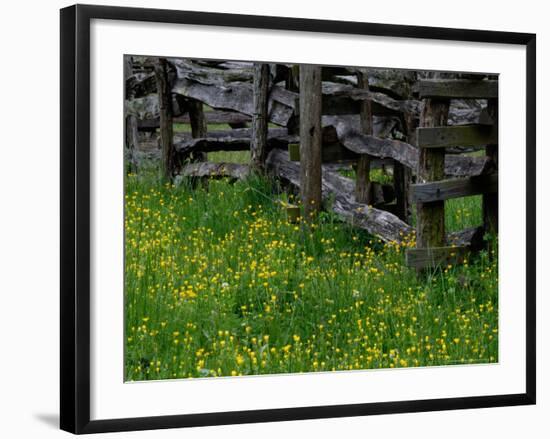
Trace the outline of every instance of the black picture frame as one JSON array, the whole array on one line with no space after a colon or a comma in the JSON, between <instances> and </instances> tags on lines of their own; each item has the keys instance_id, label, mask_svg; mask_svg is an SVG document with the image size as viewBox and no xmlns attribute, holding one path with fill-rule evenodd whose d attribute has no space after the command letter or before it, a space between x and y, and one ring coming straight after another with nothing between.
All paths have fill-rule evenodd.
<instances>
[{"instance_id":1,"label":"black picture frame","mask_svg":"<svg viewBox=\"0 0 550 439\"><path fill-rule=\"evenodd\" d=\"M536 256L535 200L536 116L536 34L520 33L306 19L118 7L75 5L61 10L61 116L61 224L61 350L60 425L62 429L76 434L152 429L340 417L535 404L536 396L535 306ZM299 31L472 42L512 44L526 46L526 119L527 171L526 216L527 220L526 235L526 358L525 393L406 401L292 408L115 419L90 420L90 124L90 23L92 19L118 20Z\"/></svg>"}]
</instances>

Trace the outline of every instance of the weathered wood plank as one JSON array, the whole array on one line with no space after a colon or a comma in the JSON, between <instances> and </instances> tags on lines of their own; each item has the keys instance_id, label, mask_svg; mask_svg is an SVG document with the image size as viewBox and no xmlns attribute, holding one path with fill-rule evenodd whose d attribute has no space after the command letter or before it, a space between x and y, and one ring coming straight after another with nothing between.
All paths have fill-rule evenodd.
<instances>
[{"instance_id":1,"label":"weathered wood plank","mask_svg":"<svg viewBox=\"0 0 550 439\"><path fill-rule=\"evenodd\" d=\"M201 152L228 151L241 151L250 150L251 134L251 128L244 128L222 131L216 131L208 132L206 137L202 138L193 138L187 133L177 133L174 137L174 148L181 154L188 154L194 151ZM295 143L299 142L299 136L288 134L287 130L283 128L269 128L268 131L267 141L268 149L276 147L284 148L290 143Z\"/></svg>"},{"instance_id":2,"label":"weathered wood plank","mask_svg":"<svg viewBox=\"0 0 550 439\"><path fill-rule=\"evenodd\" d=\"M484 226L487 231L495 233L498 232L498 193L483 194L482 206ZM498 99L488 99L487 113L489 118L493 121L497 135L496 143L498 143ZM498 169L498 147L495 145L488 145L486 148L486 155L496 170Z\"/></svg>"},{"instance_id":3,"label":"weathered wood plank","mask_svg":"<svg viewBox=\"0 0 550 439\"><path fill-rule=\"evenodd\" d=\"M192 81L188 79L179 79L174 85L172 89L173 93L197 99L214 108L224 110L232 110L252 116L254 112L252 87L252 83L232 83L227 86L212 84L208 85ZM277 86L273 86L269 95L268 108L269 120L277 125L286 126L296 107L292 106L298 96L294 93Z\"/></svg>"},{"instance_id":4,"label":"weathered wood plank","mask_svg":"<svg viewBox=\"0 0 550 439\"><path fill-rule=\"evenodd\" d=\"M127 115L125 118L125 140L126 150L125 148L126 156L126 169L127 173L137 172L137 168L138 162L136 158L136 151L139 145L139 140L137 118L133 115Z\"/></svg>"},{"instance_id":5,"label":"weathered wood plank","mask_svg":"<svg viewBox=\"0 0 550 439\"><path fill-rule=\"evenodd\" d=\"M176 172L179 162L173 143L172 99L167 73L167 61L163 58L158 58L154 65L154 69L157 86L158 99L160 119L160 139L162 154L163 175L166 179L171 180Z\"/></svg>"},{"instance_id":6,"label":"weathered wood plank","mask_svg":"<svg viewBox=\"0 0 550 439\"><path fill-rule=\"evenodd\" d=\"M443 148L455 146L476 146L495 145L498 141L498 129L493 125L465 125L461 126L417 127L417 145L421 148Z\"/></svg>"},{"instance_id":7,"label":"weathered wood plank","mask_svg":"<svg viewBox=\"0 0 550 439\"><path fill-rule=\"evenodd\" d=\"M268 64L262 64L258 63L254 65L253 88L253 102L254 112L252 118L251 160L252 165L256 170L260 171L264 170L267 153L268 125L268 99L270 75L270 69Z\"/></svg>"},{"instance_id":8,"label":"weathered wood plank","mask_svg":"<svg viewBox=\"0 0 550 439\"><path fill-rule=\"evenodd\" d=\"M372 187L370 179L370 170L371 156L367 154L361 154L358 158L356 170L356 180L355 193L356 201L367 205L372 204ZM362 100L360 103L360 125L361 133L368 135L373 135L373 113L371 100ZM365 72L357 71L357 79L358 87L364 91L369 92L368 76Z\"/></svg>"},{"instance_id":9,"label":"weathered wood plank","mask_svg":"<svg viewBox=\"0 0 550 439\"><path fill-rule=\"evenodd\" d=\"M188 59L176 58L172 58L168 60L174 65L178 79L188 79L208 85L214 84L221 85L227 85L232 82L253 82L253 69L247 66L242 66L224 69L200 65Z\"/></svg>"},{"instance_id":10,"label":"weathered wood plank","mask_svg":"<svg viewBox=\"0 0 550 439\"><path fill-rule=\"evenodd\" d=\"M424 203L482 194L490 193L494 193L498 191L498 174L491 174L459 179L451 179L425 183L420 183L411 185L411 193L412 201L416 203Z\"/></svg>"},{"instance_id":11,"label":"weathered wood plank","mask_svg":"<svg viewBox=\"0 0 550 439\"><path fill-rule=\"evenodd\" d=\"M203 107L203 103L195 100L189 99L187 103L189 118L190 116L190 121L192 136L194 138L203 138L207 136L207 125L204 114ZM195 152L191 155L191 159L195 161L206 161L206 155L201 152Z\"/></svg>"},{"instance_id":12,"label":"weathered wood plank","mask_svg":"<svg viewBox=\"0 0 550 439\"><path fill-rule=\"evenodd\" d=\"M498 98L498 80L477 80L455 79L433 79L429 80L420 80L415 87L417 90L420 98L447 98L452 99L483 98Z\"/></svg>"},{"instance_id":13,"label":"weathered wood plank","mask_svg":"<svg viewBox=\"0 0 550 439\"><path fill-rule=\"evenodd\" d=\"M324 114L352 114L357 113L356 108L361 107L353 101L372 101L372 113L376 115L382 115L394 113L410 113L418 117L421 111L422 105L420 101L414 100L398 100L380 92L374 92L361 87L358 81L358 87L354 87L349 85L333 83L323 83L323 96ZM358 74L365 74L363 68Z\"/></svg>"},{"instance_id":14,"label":"weathered wood plank","mask_svg":"<svg viewBox=\"0 0 550 439\"><path fill-rule=\"evenodd\" d=\"M352 162L357 163L359 156L348 149L343 147L338 143L330 143L322 145L321 158L322 164L336 164L340 162ZM300 161L300 144L289 144L288 146L289 156L291 161Z\"/></svg>"},{"instance_id":15,"label":"weathered wood plank","mask_svg":"<svg viewBox=\"0 0 550 439\"><path fill-rule=\"evenodd\" d=\"M469 251L467 247L435 247L430 248L424 248L406 249L406 265L412 268L421 269L443 267L463 262L467 256Z\"/></svg>"},{"instance_id":16,"label":"weathered wood plank","mask_svg":"<svg viewBox=\"0 0 550 439\"><path fill-rule=\"evenodd\" d=\"M442 247L445 242L445 224L444 201L435 201L428 203L417 203L417 221L416 234L417 248ZM445 155L443 149L428 149L424 148L419 151L418 167L417 176L418 182L423 183L442 180L445 174ZM421 116L420 123L421 127L439 127L447 124L449 107L449 100L443 100L427 99ZM417 128L417 144L419 141L418 136L419 132Z\"/></svg>"},{"instance_id":17,"label":"weathered wood plank","mask_svg":"<svg viewBox=\"0 0 550 439\"><path fill-rule=\"evenodd\" d=\"M321 67L312 65L300 65L299 77L300 101L300 186L301 198L304 208L305 220L309 221L315 217L321 206L322 190L322 129L321 122L322 112Z\"/></svg>"},{"instance_id":18,"label":"weathered wood plank","mask_svg":"<svg viewBox=\"0 0 550 439\"><path fill-rule=\"evenodd\" d=\"M230 124L228 125L244 124L251 122L252 118L247 115L235 112L213 110L215 111L208 111L204 112L204 117L207 124ZM138 120L138 128L141 130L153 130L159 128L159 117L151 119L144 119ZM174 117L172 122L182 124L190 124L190 117L188 113L182 116Z\"/></svg>"},{"instance_id":19,"label":"weathered wood plank","mask_svg":"<svg viewBox=\"0 0 550 439\"><path fill-rule=\"evenodd\" d=\"M391 158L401 163L416 172L419 161L419 149L409 143L397 140L365 135L356 130L348 120L342 117L324 117L325 129L332 127L335 129L338 140L344 147L358 154L369 154L376 157L383 158ZM479 175L487 171L489 164L488 158L482 157L476 157L449 155L445 157L445 175L457 177Z\"/></svg>"},{"instance_id":20,"label":"weathered wood plank","mask_svg":"<svg viewBox=\"0 0 550 439\"><path fill-rule=\"evenodd\" d=\"M204 178L221 178L244 179L250 175L250 167L244 164L230 163L197 162L196 162L190 163L182 167L178 174L183 177Z\"/></svg>"}]
</instances>

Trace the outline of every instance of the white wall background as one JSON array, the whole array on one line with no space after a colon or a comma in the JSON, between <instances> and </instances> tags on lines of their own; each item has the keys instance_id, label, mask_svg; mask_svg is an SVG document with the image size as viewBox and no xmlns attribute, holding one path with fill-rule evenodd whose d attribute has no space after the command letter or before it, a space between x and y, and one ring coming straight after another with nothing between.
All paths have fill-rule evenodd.
<instances>
[{"instance_id":1,"label":"white wall background","mask_svg":"<svg viewBox=\"0 0 550 439\"><path fill-rule=\"evenodd\" d=\"M0 192L0 376L0 435L11 438L26 437L59 437L66 434L57 430L58 414L58 375L59 197L58 100L59 28L58 9L71 3L57 0L46 2L31 0L3 5L1 17L0 117L1 123ZM550 203L547 195L550 188L550 174L542 166L550 160L550 152L542 146L548 143L544 120L549 115L542 102L550 100L550 89L542 80L548 73L550 36L544 2L529 0L517 2L458 0L451 4L429 0L394 0L368 8L368 3L346 0L337 3L287 0L268 2L246 0L156 1L88 1L88 3L180 9L405 24L475 28L537 33L538 39L538 243L538 351L538 406L307 421L117 434L108 437L179 437L183 434L190 438L308 437L331 438L343 435L376 437L383 436L416 438L517 437L542 437L550 432L547 416L550 411L550 383L543 372L548 363L550 325L543 319L550 310L544 295L550 284L550 256L543 254L550 245L550 232L541 227L550 220Z\"/></svg>"}]
</instances>

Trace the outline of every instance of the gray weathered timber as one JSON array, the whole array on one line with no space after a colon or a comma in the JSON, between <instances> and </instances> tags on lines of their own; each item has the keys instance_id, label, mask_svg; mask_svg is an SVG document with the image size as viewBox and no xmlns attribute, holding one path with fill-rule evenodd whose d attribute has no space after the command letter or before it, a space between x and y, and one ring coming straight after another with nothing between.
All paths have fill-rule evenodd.
<instances>
[{"instance_id":1,"label":"gray weathered timber","mask_svg":"<svg viewBox=\"0 0 550 439\"><path fill-rule=\"evenodd\" d=\"M391 158L401 163L416 172L418 166L419 154L419 149L409 143L397 140L361 134L346 117L336 117L330 116L322 118L325 124L325 130L332 126L336 131L338 141L346 148L358 154L369 154L376 157L383 158ZM489 160L485 157L478 157L447 155L445 158L445 175L459 177L466 176L479 175L486 172L489 166Z\"/></svg>"},{"instance_id":2,"label":"gray weathered timber","mask_svg":"<svg viewBox=\"0 0 550 439\"><path fill-rule=\"evenodd\" d=\"M203 109L203 103L197 100L189 99L187 103L189 117L190 121L192 136L194 138L203 138L207 136L207 125ZM194 161L206 161L206 155L201 152L195 152L191 154L191 159Z\"/></svg>"},{"instance_id":3,"label":"gray weathered timber","mask_svg":"<svg viewBox=\"0 0 550 439\"><path fill-rule=\"evenodd\" d=\"M193 98L199 100L212 107L217 109L238 111L247 115L252 116L254 112L252 83L235 83L225 86L214 84L208 85L185 79L179 79L174 85L172 89L173 93ZM295 102L297 95L278 86L273 86L269 95L268 106L268 116L270 121L278 125L286 126L296 107L291 105Z\"/></svg>"},{"instance_id":4,"label":"gray weathered timber","mask_svg":"<svg viewBox=\"0 0 550 439\"><path fill-rule=\"evenodd\" d=\"M487 231L492 232L498 232L498 193L483 194L482 206L484 226ZM487 113L489 118L491 118L494 124L494 131L497 138L495 143L498 143L498 99L488 99ZM498 168L498 148L496 144L494 145L488 145L486 148L486 155L487 157L493 165L495 172Z\"/></svg>"},{"instance_id":5,"label":"gray weathered timber","mask_svg":"<svg viewBox=\"0 0 550 439\"><path fill-rule=\"evenodd\" d=\"M155 75L152 71L151 73L141 73L133 74L127 77L125 85L126 91L126 99L132 99L142 97L147 95L152 94L157 92Z\"/></svg>"},{"instance_id":6,"label":"gray weathered timber","mask_svg":"<svg viewBox=\"0 0 550 439\"><path fill-rule=\"evenodd\" d=\"M421 99L422 98L446 98L450 99L469 98L481 98L485 99L498 97L498 80L478 80L456 79L432 79L419 81L415 87Z\"/></svg>"},{"instance_id":7,"label":"gray weathered timber","mask_svg":"<svg viewBox=\"0 0 550 439\"><path fill-rule=\"evenodd\" d=\"M370 87L372 91L379 92L393 96L398 99L406 99L411 93L411 87L415 80L414 72L398 69L356 68L358 67L323 67L323 81L336 82L351 85L357 85L357 80L355 75L358 70L364 71L368 74L369 78Z\"/></svg>"},{"instance_id":8,"label":"gray weathered timber","mask_svg":"<svg viewBox=\"0 0 550 439\"><path fill-rule=\"evenodd\" d=\"M463 126L422 127L417 128L417 144L419 148L442 148L456 146L462 146L466 147L473 146L495 145L498 141L498 131L494 125L465 125Z\"/></svg>"},{"instance_id":9,"label":"gray weathered timber","mask_svg":"<svg viewBox=\"0 0 550 439\"><path fill-rule=\"evenodd\" d=\"M179 175L184 177L203 178L218 178L245 179L250 173L250 169L248 165L233 163L194 162L196 163L190 163L182 167L178 174Z\"/></svg>"},{"instance_id":10,"label":"gray weathered timber","mask_svg":"<svg viewBox=\"0 0 550 439\"><path fill-rule=\"evenodd\" d=\"M396 200L395 214L401 219L407 222L410 222L410 202L409 198L410 190L410 185L412 173L411 169L405 166L394 159L393 164L393 172L394 188Z\"/></svg>"},{"instance_id":11,"label":"gray weathered timber","mask_svg":"<svg viewBox=\"0 0 550 439\"><path fill-rule=\"evenodd\" d=\"M167 63L165 58L158 58L154 65L154 69L157 85L160 122L160 127L159 131L162 156L163 173L165 178L171 180L177 171L178 163L178 158L175 150L173 146L173 139L172 100L170 86L167 75Z\"/></svg>"},{"instance_id":12,"label":"gray weathered timber","mask_svg":"<svg viewBox=\"0 0 550 439\"><path fill-rule=\"evenodd\" d=\"M435 201L427 203L417 203L417 221L416 234L417 248L423 248L442 247L445 243L445 224L444 201ZM445 151L442 149L424 149L419 150L419 155L417 177L418 183L426 183L445 179ZM449 100L426 99L420 122L421 127L437 127L447 125L449 106ZM419 141L419 132L417 129L417 144Z\"/></svg>"},{"instance_id":13,"label":"gray weathered timber","mask_svg":"<svg viewBox=\"0 0 550 439\"><path fill-rule=\"evenodd\" d=\"M300 65L299 79L300 99L300 188L301 198L304 208L305 221L310 221L320 209L322 188L322 172L321 168L322 158L322 128L321 123L322 111L321 66Z\"/></svg>"},{"instance_id":14,"label":"gray weathered timber","mask_svg":"<svg viewBox=\"0 0 550 439\"><path fill-rule=\"evenodd\" d=\"M138 162L136 156L136 151L139 145L138 124L137 118L133 115L127 115L125 119L125 137L126 151L127 173L137 172L137 166Z\"/></svg>"},{"instance_id":15,"label":"gray weathered timber","mask_svg":"<svg viewBox=\"0 0 550 439\"><path fill-rule=\"evenodd\" d=\"M447 234L447 238L446 243L447 246L464 247L469 247L473 251L480 251L485 245L484 237L485 233L484 227L480 226L465 229L457 232L451 232Z\"/></svg>"},{"instance_id":16,"label":"gray weathered timber","mask_svg":"<svg viewBox=\"0 0 550 439\"><path fill-rule=\"evenodd\" d=\"M397 100L383 93L370 91L369 88L363 88L358 80L358 88L348 85L333 83L323 83L323 95L331 99L325 99L325 114L345 114L345 111L351 111L357 106L338 98L348 98L354 101L369 101L373 102L372 109L373 114L388 114L388 112L403 113L410 113L418 117L421 111L422 103L416 100ZM356 74L358 75L366 74L362 71Z\"/></svg>"},{"instance_id":17,"label":"gray weathered timber","mask_svg":"<svg viewBox=\"0 0 550 439\"><path fill-rule=\"evenodd\" d=\"M125 100L125 115L134 115L140 120L159 119L159 110L158 95L156 94L148 95L140 98ZM171 97L172 111L173 116L181 114L183 110L179 105L177 101L174 97Z\"/></svg>"},{"instance_id":18,"label":"gray weathered timber","mask_svg":"<svg viewBox=\"0 0 550 439\"><path fill-rule=\"evenodd\" d=\"M370 170L371 156L367 154L361 154L358 158L356 170L356 182L355 191L356 201L367 205L372 204L372 188L370 178ZM360 125L361 133L368 135L373 135L373 117L372 104L371 100L362 100L360 103ZM366 73L359 71L357 74L357 80L359 89L368 92L369 90L368 77Z\"/></svg>"},{"instance_id":19,"label":"gray weathered timber","mask_svg":"<svg viewBox=\"0 0 550 439\"><path fill-rule=\"evenodd\" d=\"M207 124L230 124L228 125L244 124L251 122L252 118L247 115L230 111L222 111L214 110L212 111L204 112L204 117ZM141 130L150 130L159 128L159 121L157 117L153 119L146 119L138 120L138 128ZM186 124L190 124L191 120L190 119L189 113L182 116L174 117L173 118L174 123Z\"/></svg>"},{"instance_id":20,"label":"gray weathered timber","mask_svg":"<svg viewBox=\"0 0 550 439\"><path fill-rule=\"evenodd\" d=\"M454 155L445 155L445 177L464 177L480 175L488 172L491 168L491 163L487 158L482 156L478 157Z\"/></svg>"},{"instance_id":21,"label":"gray weathered timber","mask_svg":"<svg viewBox=\"0 0 550 439\"><path fill-rule=\"evenodd\" d=\"M208 132L206 137L202 138L194 138L187 133L177 133L174 137L174 145L178 153L185 155L194 152L235 151L245 151L250 149L252 130L251 128L244 128L222 131L214 131ZM284 148L290 143L295 143L299 142L299 137L295 135L290 135L285 128L268 128L267 145L269 149L277 147Z\"/></svg>"},{"instance_id":22,"label":"gray weathered timber","mask_svg":"<svg viewBox=\"0 0 550 439\"><path fill-rule=\"evenodd\" d=\"M461 179L451 179L425 183L420 183L411 185L411 192L412 201L416 203L425 203L475 195L491 193L496 193L498 190L498 173L478 176Z\"/></svg>"},{"instance_id":23,"label":"gray weathered timber","mask_svg":"<svg viewBox=\"0 0 550 439\"><path fill-rule=\"evenodd\" d=\"M265 166L265 161L267 154L268 122L268 99L270 75L270 69L268 64L258 63L254 66L253 89L253 105L254 109L252 119L251 159L252 166L258 171L262 171Z\"/></svg>"},{"instance_id":24,"label":"gray weathered timber","mask_svg":"<svg viewBox=\"0 0 550 439\"><path fill-rule=\"evenodd\" d=\"M430 248L424 248L406 249L406 265L413 268L420 269L443 267L452 264L462 263L467 256L469 251L467 247L434 247Z\"/></svg>"},{"instance_id":25,"label":"gray weathered timber","mask_svg":"<svg viewBox=\"0 0 550 439\"><path fill-rule=\"evenodd\" d=\"M253 82L253 69L248 66L240 66L227 69L207 67L186 59L177 58L172 58L168 61L174 65L178 79L189 79L204 84L209 85L213 84L224 85L233 82Z\"/></svg>"}]
</instances>

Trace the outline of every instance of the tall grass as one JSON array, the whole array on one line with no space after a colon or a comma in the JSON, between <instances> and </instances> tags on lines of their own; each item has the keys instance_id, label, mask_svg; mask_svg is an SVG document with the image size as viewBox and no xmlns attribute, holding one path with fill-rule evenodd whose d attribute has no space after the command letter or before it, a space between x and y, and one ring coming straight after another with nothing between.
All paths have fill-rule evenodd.
<instances>
[{"instance_id":1,"label":"tall grass","mask_svg":"<svg viewBox=\"0 0 550 439\"><path fill-rule=\"evenodd\" d=\"M177 187L160 184L155 175L144 173L139 176L129 176L126 182L125 327L126 339L125 378L135 380L422 366L491 362L498 361L498 311L496 241L489 252L483 252L460 266L443 267L425 276L419 276L403 264L406 245L384 244L365 233L341 223L331 214L324 212L311 228L288 222L285 211L275 199L280 188L270 180L254 177L244 182L211 181L207 188L185 182ZM456 228L479 219L479 199L448 204L449 219Z\"/></svg>"}]
</instances>

